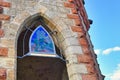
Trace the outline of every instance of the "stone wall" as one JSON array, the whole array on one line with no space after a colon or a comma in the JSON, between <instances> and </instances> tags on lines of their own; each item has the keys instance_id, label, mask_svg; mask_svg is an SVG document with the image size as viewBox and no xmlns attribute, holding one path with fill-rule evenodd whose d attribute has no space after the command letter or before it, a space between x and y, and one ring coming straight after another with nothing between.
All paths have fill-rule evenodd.
<instances>
[{"instance_id":1,"label":"stone wall","mask_svg":"<svg viewBox=\"0 0 120 80\"><path fill-rule=\"evenodd\" d=\"M58 38L61 45L60 44L63 53L62 53L69 62L67 65L67 69L69 78L69 80L103 80L99 77L101 77L101 72L100 74L99 68L97 63L95 54L94 54L92 45L88 34L87 31L88 30L90 25L84 8L84 7L81 0L80 3L82 11L81 16L79 15L75 6L74 0L5 0L11 3L13 5L9 8L4 8L4 13L10 15L11 15L11 19L8 21L3 21L2 23L2 27L0 30L0 37L1 35L0 42L0 80L16 80L16 62L17 58L16 53L17 40L20 33L26 21L32 20L35 16L42 16L45 20L46 25L52 30L56 30L57 32Z\"/></svg>"}]
</instances>

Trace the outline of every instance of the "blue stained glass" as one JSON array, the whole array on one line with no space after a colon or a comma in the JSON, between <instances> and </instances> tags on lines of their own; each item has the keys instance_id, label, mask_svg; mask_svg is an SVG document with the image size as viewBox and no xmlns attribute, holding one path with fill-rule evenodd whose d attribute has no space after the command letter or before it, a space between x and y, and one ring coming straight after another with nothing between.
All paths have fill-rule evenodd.
<instances>
[{"instance_id":1,"label":"blue stained glass","mask_svg":"<svg viewBox=\"0 0 120 80\"><path fill-rule=\"evenodd\" d=\"M29 47L30 53L41 54L55 54L55 47L52 39L48 32L47 32L41 25L37 27L32 34L29 41Z\"/></svg>"}]
</instances>

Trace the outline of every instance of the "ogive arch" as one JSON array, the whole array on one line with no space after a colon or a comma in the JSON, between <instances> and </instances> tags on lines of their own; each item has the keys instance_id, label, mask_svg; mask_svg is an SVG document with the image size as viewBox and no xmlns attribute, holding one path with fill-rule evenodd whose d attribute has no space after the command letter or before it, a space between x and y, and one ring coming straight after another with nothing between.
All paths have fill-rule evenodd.
<instances>
[{"instance_id":1,"label":"ogive arch","mask_svg":"<svg viewBox=\"0 0 120 80\"><path fill-rule=\"evenodd\" d=\"M41 71L48 68L50 69L48 70L50 73L46 72L41 72L41 73L39 72L35 74L42 76L40 75L46 75L44 74L48 75L44 77L41 77L41 80L47 80L45 79L49 78L53 80L51 76L50 78L50 74L52 71L54 75L55 73L56 75L55 80L58 80L58 79L62 80L66 78L67 80L68 78L69 77L65 74L67 74L65 58L62 56L60 56L64 54L61 52L62 48L61 49L62 45L60 45L60 42L58 42L63 40L60 40L60 37L62 37L61 39L63 39L64 38L61 33L60 31L61 31L57 25L58 24L55 24L49 20L48 21L48 17L47 19L43 16L38 13L37 14L27 17L28 18L24 20L22 24L21 22L21 26L18 29L18 31L16 37L17 37L16 40L16 45L17 49L16 51L17 55L21 55L22 54L20 53L25 54L21 52L21 47L23 48L22 50L24 52L26 52L27 50L28 49L24 46L28 45L27 43L29 39L25 38L27 39L24 38L24 35L27 35L27 33L23 33L27 30L26 29L30 31L33 29L34 31L35 27L37 27L39 25L43 25L48 32L52 34L52 39L53 37L56 48L56 51L57 53L60 57L59 61L57 58L51 61L50 60L52 59L47 58L45 59L46 63L48 60L49 62L48 61L49 64L41 63L36 63L38 62L37 61L45 61L44 60L42 57L40 60L38 59L36 59L33 57L30 58L30 57L23 58L25 59L18 59L17 57L17 66L16 64L17 68L17 79L19 80L20 78L20 76L25 75L24 78L25 79L27 78L28 79L27 75L23 73L23 75L21 71L26 72L28 71L23 71L23 66L24 68L26 64L27 65L27 69L25 70L31 71L29 70L33 70L33 74L31 72L27 72L32 74L30 75L31 77L34 73L35 70L39 70L38 69L36 68L27 61L30 60L31 63L33 61L38 68L38 65L37 64L41 65L43 64L44 67L43 69L40 69ZM59 65L56 69L54 66L51 70L50 67L45 67L47 66L51 64L54 64L55 66ZM26 39L24 41L24 43L25 44L21 43L23 39ZM29 68L30 66L35 68L32 68L34 69ZM62 63L60 59L62 59L63 62ZM38 77L39 76L36 76L36 80ZM64 76L62 77L60 79L60 76ZM24 48L26 50L24 51L23 50ZM57 69L57 68L59 68L58 72ZM29 36L30 36L29 32L28 35ZM58 38L58 35L61 36L59 37ZM32 76L31 79L33 78ZM59 39L59 41L57 40ZM29 58L27 59L25 58ZM41 66L40 68L42 68ZM23 79L22 77L21 79ZM56 64L57 63L59 64Z\"/></svg>"}]
</instances>

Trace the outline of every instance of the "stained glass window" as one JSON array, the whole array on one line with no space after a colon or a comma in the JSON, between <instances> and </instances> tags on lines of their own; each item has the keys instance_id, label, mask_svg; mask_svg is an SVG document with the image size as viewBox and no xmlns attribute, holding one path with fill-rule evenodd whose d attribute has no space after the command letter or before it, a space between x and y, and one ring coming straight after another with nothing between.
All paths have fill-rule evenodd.
<instances>
[{"instance_id":1,"label":"stained glass window","mask_svg":"<svg viewBox=\"0 0 120 80\"><path fill-rule=\"evenodd\" d=\"M41 25L37 27L33 32L30 37L29 44L29 55L32 55L35 56L33 55L38 56L56 56L55 46L53 41L50 35L42 26L43 25Z\"/></svg>"}]
</instances>

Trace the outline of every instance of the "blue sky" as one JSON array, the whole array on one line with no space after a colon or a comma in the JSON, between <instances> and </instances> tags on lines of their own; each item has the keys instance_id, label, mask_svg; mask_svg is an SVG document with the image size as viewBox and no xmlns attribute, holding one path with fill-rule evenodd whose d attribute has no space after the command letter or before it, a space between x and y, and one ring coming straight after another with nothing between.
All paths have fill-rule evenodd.
<instances>
[{"instance_id":1,"label":"blue sky","mask_svg":"<svg viewBox=\"0 0 120 80\"><path fill-rule=\"evenodd\" d=\"M106 76L105 80L120 80L120 0L85 0L85 7L88 14L88 18L93 20L93 24L92 24L90 29L89 31L93 45L94 45L94 49L98 57L98 61L100 65L101 72Z\"/></svg>"}]
</instances>

